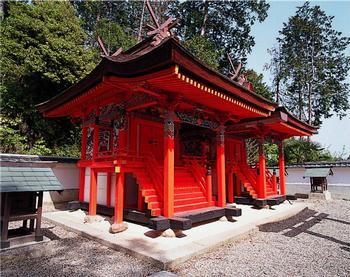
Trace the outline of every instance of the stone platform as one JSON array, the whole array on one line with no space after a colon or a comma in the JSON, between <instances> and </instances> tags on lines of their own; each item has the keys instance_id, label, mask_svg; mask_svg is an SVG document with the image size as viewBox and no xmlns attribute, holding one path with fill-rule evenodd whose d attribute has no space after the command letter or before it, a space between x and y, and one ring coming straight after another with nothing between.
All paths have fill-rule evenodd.
<instances>
[{"instance_id":1,"label":"stone platform","mask_svg":"<svg viewBox=\"0 0 350 277\"><path fill-rule=\"evenodd\" d=\"M296 202L292 205L286 202L271 209L255 209L250 206L244 205L235 205L242 210L242 216L233 218L229 221L224 221L220 220L196 226L189 230L184 231L177 237L165 237L161 236L161 232L152 230L147 227L128 222L128 229L123 232L115 234L109 233L110 224L108 216L102 222L88 223L84 224L85 212L80 210L72 212L66 211L51 212L43 214L43 218L54 223L62 226L83 236L97 241L106 246L152 262L163 268L167 269L172 268L188 259L206 252L225 243L239 238L248 233L256 230L259 225L285 219L298 213L306 207L306 203Z\"/></svg>"}]
</instances>

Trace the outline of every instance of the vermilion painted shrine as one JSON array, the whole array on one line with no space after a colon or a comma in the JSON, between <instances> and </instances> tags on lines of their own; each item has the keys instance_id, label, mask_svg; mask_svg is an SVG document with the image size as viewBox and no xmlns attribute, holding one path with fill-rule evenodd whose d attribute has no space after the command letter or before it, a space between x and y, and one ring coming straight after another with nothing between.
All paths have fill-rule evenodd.
<instances>
[{"instance_id":1,"label":"vermilion painted shrine","mask_svg":"<svg viewBox=\"0 0 350 277\"><path fill-rule=\"evenodd\" d=\"M115 223L123 222L123 209L137 211L149 217L181 218L201 211L222 210L230 203L247 201L256 205L277 204L285 199L286 194L284 172L283 140L293 136L310 136L316 132L315 128L299 120L282 108L253 92L251 85L238 83L206 66L190 53L172 36L156 41L152 36L125 52L104 56L98 66L85 78L57 96L38 106L40 111L47 117L69 117L82 120L82 145L80 166L80 202L88 202L88 215L96 215L97 205L114 207ZM266 168L263 144L266 139L272 140L279 145L279 182ZM259 142L259 162L253 166L247 162L245 141L249 138L256 138Z\"/></svg>"}]
</instances>

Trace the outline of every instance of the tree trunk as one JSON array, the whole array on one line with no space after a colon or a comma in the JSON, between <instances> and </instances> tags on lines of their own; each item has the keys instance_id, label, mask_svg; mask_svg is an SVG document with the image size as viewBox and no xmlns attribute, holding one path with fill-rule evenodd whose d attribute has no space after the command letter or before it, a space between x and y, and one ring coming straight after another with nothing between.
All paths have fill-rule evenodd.
<instances>
[{"instance_id":1,"label":"tree trunk","mask_svg":"<svg viewBox=\"0 0 350 277\"><path fill-rule=\"evenodd\" d=\"M203 21L200 34L203 38L205 36L206 26L207 21L208 17L208 8L209 4L208 1L204 0L204 6L203 17Z\"/></svg>"}]
</instances>

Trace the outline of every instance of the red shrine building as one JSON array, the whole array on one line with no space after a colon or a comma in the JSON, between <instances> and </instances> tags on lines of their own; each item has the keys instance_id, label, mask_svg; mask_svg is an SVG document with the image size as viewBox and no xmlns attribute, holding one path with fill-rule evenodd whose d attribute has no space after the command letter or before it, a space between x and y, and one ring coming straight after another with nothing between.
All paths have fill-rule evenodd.
<instances>
[{"instance_id":1,"label":"red shrine building","mask_svg":"<svg viewBox=\"0 0 350 277\"><path fill-rule=\"evenodd\" d=\"M80 183L79 202L86 205L89 215L96 215L98 208L112 211L115 223L121 223L124 218L138 221L137 216L132 217L128 211L132 211L151 219L191 218L191 214L202 214L202 219L209 219L214 210L220 215L228 208L227 203L250 203L258 206L275 205L284 201L286 195L284 167L283 140L293 136L310 136L316 132L315 128L299 120L283 108L255 93L250 85L238 83L206 66L184 48L172 35L154 44L154 38L150 37L124 52L103 56L102 60L92 72L79 82L46 102L38 105L39 110L47 117L69 117L80 120L82 128L81 159L78 164L80 171ZM267 140L279 145L279 181L267 170L263 144ZM248 164L245 141L250 138L258 139L259 145L259 159L255 165Z\"/></svg>"}]
</instances>

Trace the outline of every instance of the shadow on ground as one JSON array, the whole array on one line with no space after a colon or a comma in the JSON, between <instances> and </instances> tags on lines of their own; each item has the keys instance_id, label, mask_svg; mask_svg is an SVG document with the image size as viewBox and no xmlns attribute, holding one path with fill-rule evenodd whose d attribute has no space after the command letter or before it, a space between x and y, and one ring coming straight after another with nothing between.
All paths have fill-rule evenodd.
<instances>
[{"instance_id":1,"label":"shadow on ground","mask_svg":"<svg viewBox=\"0 0 350 277\"><path fill-rule=\"evenodd\" d=\"M350 222L345 221L332 218L326 213L320 213L314 210L306 208L300 212L296 215L292 217L282 221L271 223L265 224L258 227L261 232L266 232L281 233L285 236L290 237L295 237L302 233L308 234L334 242L342 246L344 246L340 248L349 252L350 243L342 241L330 236L325 235L315 232L311 231L310 228L324 220L328 220L337 222L343 224L350 225Z\"/></svg>"}]
</instances>

